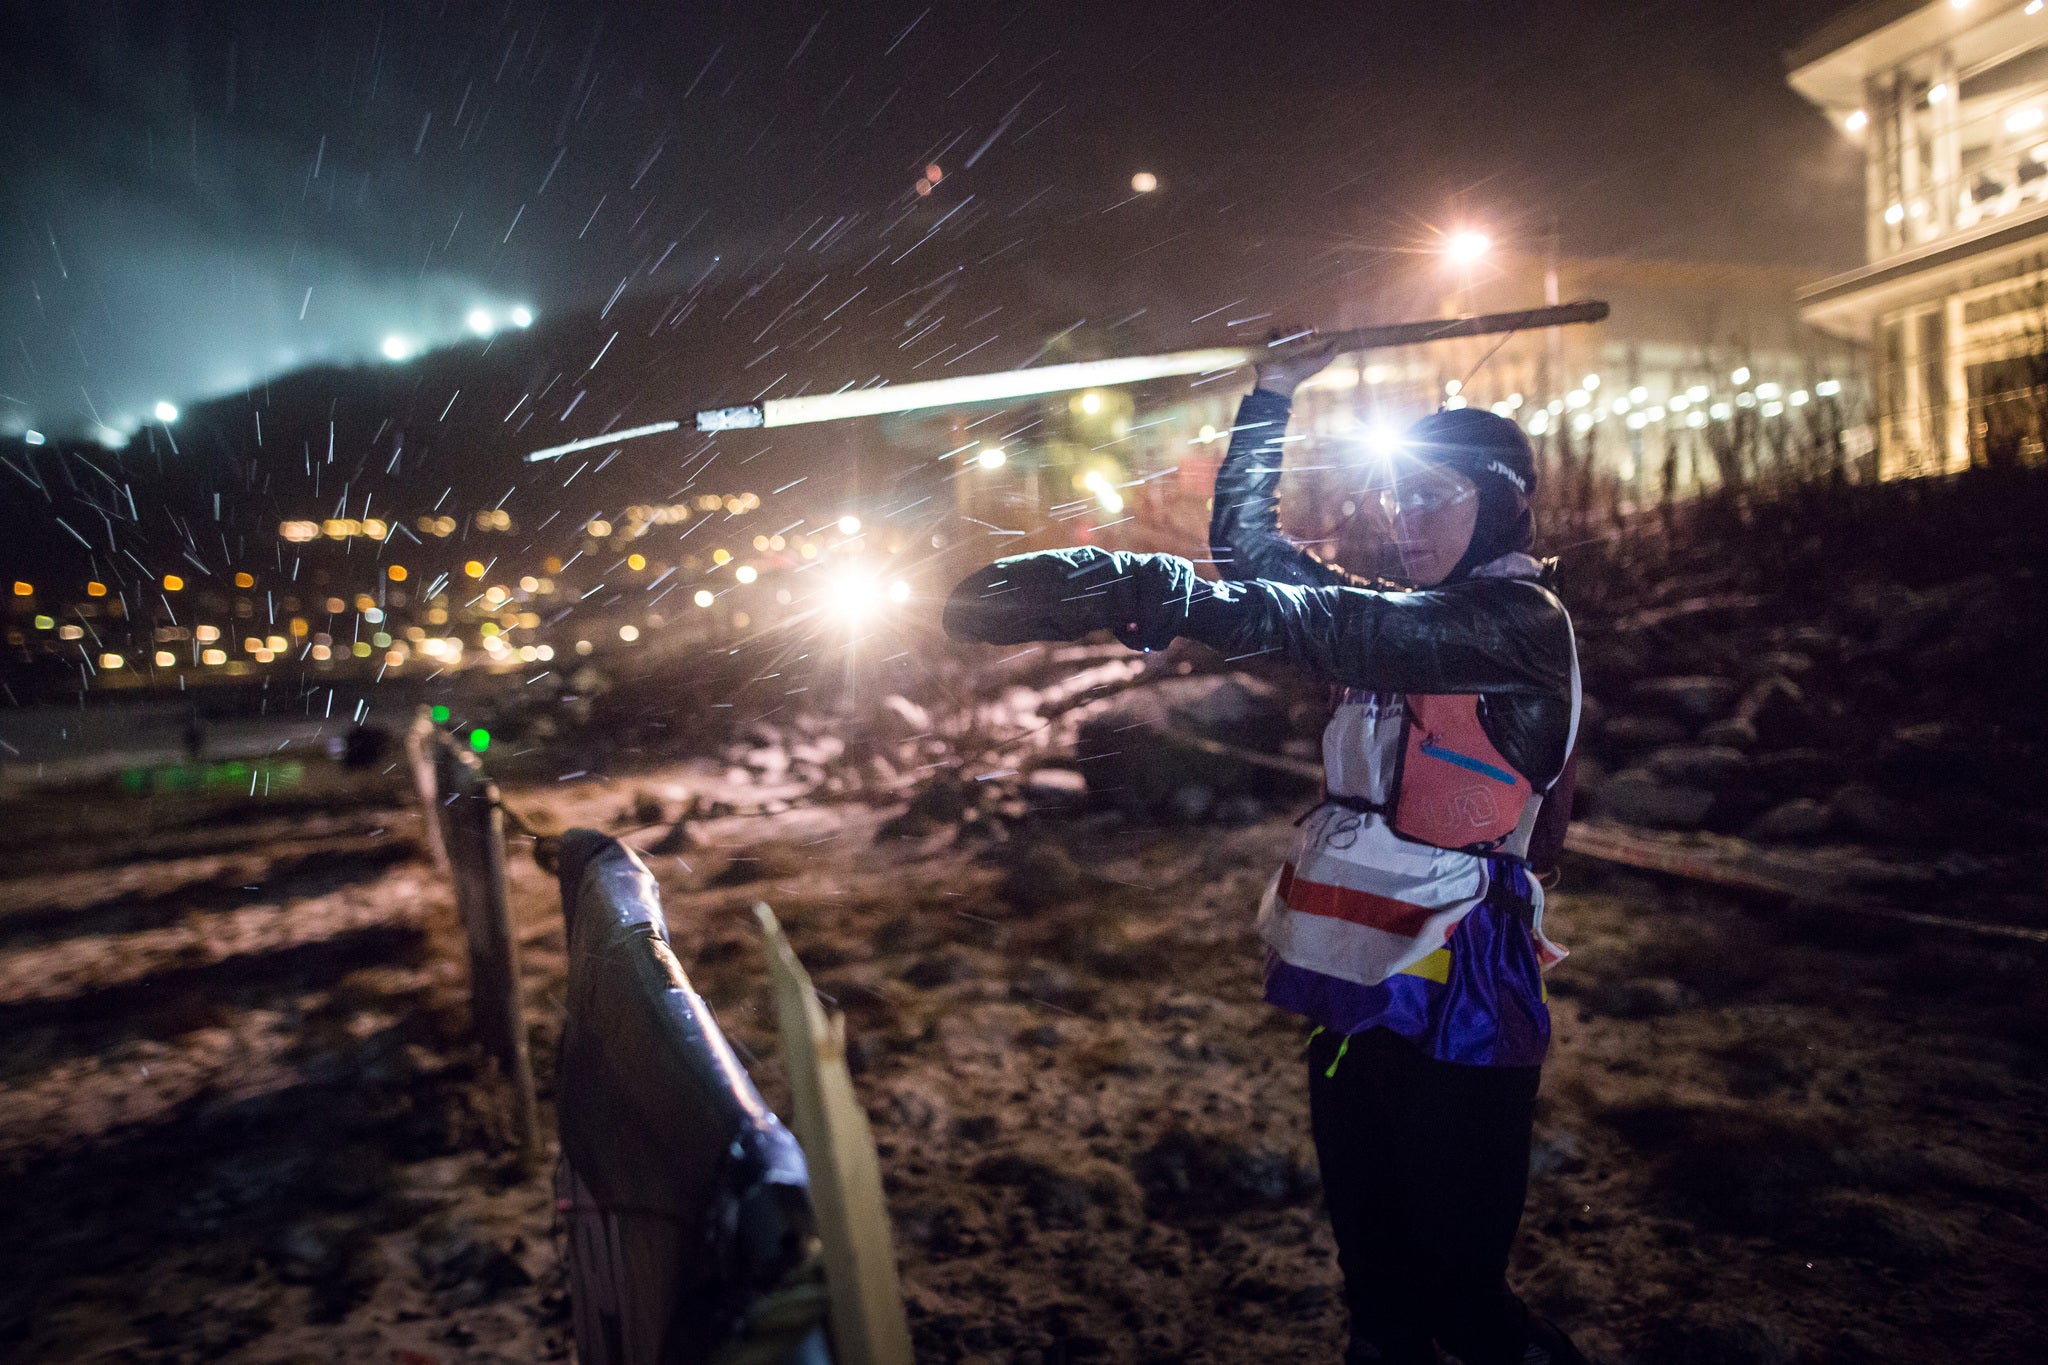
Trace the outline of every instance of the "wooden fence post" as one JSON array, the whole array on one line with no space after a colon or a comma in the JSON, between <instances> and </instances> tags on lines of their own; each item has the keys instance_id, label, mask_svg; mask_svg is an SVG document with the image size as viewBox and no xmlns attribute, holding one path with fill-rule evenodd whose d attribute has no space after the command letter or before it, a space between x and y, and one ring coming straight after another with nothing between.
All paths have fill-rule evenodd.
<instances>
[{"instance_id":1,"label":"wooden fence post","mask_svg":"<svg viewBox=\"0 0 2048 1365\"><path fill-rule=\"evenodd\" d=\"M424 823L424 841L435 866L444 877L451 876L435 769L438 731L431 718L430 708L422 704L405 736L405 748L410 772Z\"/></svg>"},{"instance_id":2,"label":"wooden fence post","mask_svg":"<svg viewBox=\"0 0 2048 1365\"><path fill-rule=\"evenodd\" d=\"M442 828L458 908L467 939L472 1019L478 1039L497 1063L512 1091L522 1157L529 1165L537 1158L539 1138L535 1091L524 1024L516 942L511 925L506 877L504 821L495 784L484 777L474 756L460 753L446 735L436 736L434 773Z\"/></svg>"}]
</instances>

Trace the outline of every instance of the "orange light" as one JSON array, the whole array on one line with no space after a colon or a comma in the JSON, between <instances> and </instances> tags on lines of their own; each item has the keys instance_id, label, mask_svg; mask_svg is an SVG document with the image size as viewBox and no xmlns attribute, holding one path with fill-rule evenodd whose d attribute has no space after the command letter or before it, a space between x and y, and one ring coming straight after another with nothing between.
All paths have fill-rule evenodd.
<instances>
[{"instance_id":1,"label":"orange light","mask_svg":"<svg viewBox=\"0 0 2048 1365\"><path fill-rule=\"evenodd\" d=\"M544 560L543 567L545 572L549 574L559 573L562 568L562 562L557 556L549 556Z\"/></svg>"},{"instance_id":2,"label":"orange light","mask_svg":"<svg viewBox=\"0 0 2048 1365\"><path fill-rule=\"evenodd\" d=\"M237 572L234 578L235 586L239 588L253 588L255 581L252 575L246 572Z\"/></svg>"},{"instance_id":3,"label":"orange light","mask_svg":"<svg viewBox=\"0 0 2048 1365\"><path fill-rule=\"evenodd\" d=\"M408 575L406 568L401 565L393 564L387 568L386 573L390 581L397 582L402 582L406 580Z\"/></svg>"},{"instance_id":4,"label":"orange light","mask_svg":"<svg viewBox=\"0 0 2048 1365\"><path fill-rule=\"evenodd\" d=\"M34 592L33 585L25 581L16 580L13 585L13 592L15 596L22 597L32 596Z\"/></svg>"},{"instance_id":5,"label":"orange light","mask_svg":"<svg viewBox=\"0 0 2048 1365\"><path fill-rule=\"evenodd\" d=\"M925 177L935 185L943 179L944 173L941 167L934 162L925 168Z\"/></svg>"},{"instance_id":6,"label":"orange light","mask_svg":"<svg viewBox=\"0 0 2048 1365\"><path fill-rule=\"evenodd\" d=\"M107 596L108 588L103 582L91 581L86 586L86 590L89 597L97 598Z\"/></svg>"},{"instance_id":7,"label":"orange light","mask_svg":"<svg viewBox=\"0 0 2048 1365\"><path fill-rule=\"evenodd\" d=\"M630 569L637 572L645 569L647 562L644 556L638 553L633 553L627 557L627 563Z\"/></svg>"},{"instance_id":8,"label":"orange light","mask_svg":"<svg viewBox=\"0 0 2048 1365\"><path fill-rule=\"evenodd\" d=\"M465 563L464 572L470 579L480 579L486 571L485 567L480 561L472 560Z\"/></svg>"},{"instance_id":9,"label":"orange light","mask_svg":"<svg viewBox=\"0 0 2048 1365\"><path fill-rule=\"evenodd\" d=\"M179 575L165 575L162 581L162 588L168 592L174 592L181 591L184 586L184 581Z\"/></svg>"}]
</instances>

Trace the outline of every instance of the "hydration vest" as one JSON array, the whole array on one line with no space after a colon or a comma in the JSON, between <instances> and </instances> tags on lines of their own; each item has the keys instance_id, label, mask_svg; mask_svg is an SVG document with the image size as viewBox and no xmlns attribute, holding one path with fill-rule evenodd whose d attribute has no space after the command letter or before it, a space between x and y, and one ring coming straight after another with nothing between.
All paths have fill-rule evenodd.
<instances>
[{"instance_id":1,"label":"hydration vest","mask_svg":"<svg viewBox=\"0 0 2048 1365\"><path fill-rule=\"evenodd\" d=\"M1526 861L1544 798L1556 782L1540 791L1500 753L1483 729L1483 698L1474 694L1381 694L1346 692L1324 733L1326 796L1300 823L1295 850L1268 887L1259 912L1260 934L1282 961L1365 986L1416 968L1444 945L1460 921L1484 899L1491 883L1490 857ZM1530 929L1543 966L1562 959L1565 952L1542 935L1542 887L1531 877ZM1566 761L1576 740L1581 698L1574 639Z\"/></svg>"},{"instance_id":2,"label":"hydration vest","mask_svg":"<svg viewBox=\"0 0 2048 1365\"><path fill-rule=\"evenodd\" d=\"M1475 854L1498 854L1525 860L1543 796L1502 756L1485 732L1480 716L1481 698L1474 694L1407 694L1399 759L1388 800L1379 803L1339 796L1325 798L1341 805L1381 816L1396 836L1433 847Z\"/></svg>"}]
</instances>

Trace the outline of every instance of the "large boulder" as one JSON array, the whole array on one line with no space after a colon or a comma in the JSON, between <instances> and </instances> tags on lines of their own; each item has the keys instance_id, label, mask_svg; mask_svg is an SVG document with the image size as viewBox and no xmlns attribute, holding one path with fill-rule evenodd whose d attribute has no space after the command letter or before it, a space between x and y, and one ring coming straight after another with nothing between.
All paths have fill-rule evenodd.
<instances>
[{"instance_id":1,"label":"large boulder","mask_svg":"<svg viewBox=\"0 0 2048 1365\"><path fill-rule=\"evenodd\" d=\"M1814 714L1804 689L1790 678L1777 674L1760 680L1745 693L1734 715L1751 723L1762 745L1771 748L1785 748L1814 741L1817 731Z\"/></svg>"},{"instance_id":2,"label":"large boulder","mask_svg":"<svg viewBox=\"0 0 2048 1365\"><path fill-rule=\"evenodd\" d=\"M1751 764L1749 757L1737 748L1708 745L1676 745L1659 748L1650 754L1645 765L1661 784L1687 786L1719 791L1740 781L1748 774Z\"/></svg>"},{"instance_id":3,"label":"large boulder","mask_svg":"<svg viewBox=\"0 0 2048 1365\"><path fill-rule=\"evenodd\" d=\"M1134 812L1183 819L1199 818L1224 798L1240 794L1294 800L1312 784L1279 771L1208 749L1197 741L1210 740L1265 754L1280 751L1291 730L1286 700L1273 686L1251 676L1239 675L1168 678L1119 696L1081 723L1078 739L1078 768L1086 778L1090 795Z\"/></svg>"},{"instance_id":4,"label":"large boulder","mask_svg":"<svg viewBox=\"0 0 2048 1365\"><path fill-rule=\"evenodd\" d=\"M1755 760L1752 771L1753 779L1760 790L1782 797L1821 797L1846 780L1846 765L1840 757L1832 753L1812 748L1793 748L1760 756Z\"/></svg>"},{"instance_id":5,"label":"large boulder","mask_svg":"<svg viewBox=\"0 0 2048 1365\"><path fill-rule=\"evenodd\" d=\"M1828 804L1803 796L1774 806L1756 819L1745 832L1748 839L1765 843L1802 843L1818 841L1827 835L1834 821Z\"/></svg>"},{"instance_id":6,"label":"large boulder","mask_svg":"<svg viewBox=\"0 0 2048 1365\"><path fill-rule=\"evenodd\" d=\"M1680 743L1687 739L1688 729L1669 717L1658 715L1625 714L1608 718L1599 735L1599 746L1606 752L1625 755L1662 746Z\"/></svg>"},{"instance_id":7,"label":"large boulder","mask_svg":"<svg viewBox=\"0 0 2048 1365\"><path fill-rule=\"evenodd\" d=\"M1667 715L1696 726L1723 715L1737 694L1737 684L1726 678L1708 673L1647 679L1637 684L1631 691L1632 699L1644 709Z\"/></svg>"},{"instance_id":8,"label":"large boulder","mask_svg":"<svg viewBox=\"0 0 2048 1365\"><path fill-rule=\"evenodd\" d=\"M1634 768L1616 774L1603 784L1598 795L1597 809L1600 814L1630 824L1651 828L1695 831L1702 826L1715 803L1715 793L1698 787L1663 785L1648 769Z\"/></svg>"},{"instance_id":9,"label":"large boulder","mask_svg":"<svg viewBox=\"0 0 2048 1365\"><path fill-rule=\"evenodd\" d=\"M1843 785L1833 793L1828 802L1835 826L1845 835L1866 842L1884 844L1900 842L1912 837L1908 826L1909 814L1901 804L1868 784L1852 784Z\"/></svg>"}]
</instances>

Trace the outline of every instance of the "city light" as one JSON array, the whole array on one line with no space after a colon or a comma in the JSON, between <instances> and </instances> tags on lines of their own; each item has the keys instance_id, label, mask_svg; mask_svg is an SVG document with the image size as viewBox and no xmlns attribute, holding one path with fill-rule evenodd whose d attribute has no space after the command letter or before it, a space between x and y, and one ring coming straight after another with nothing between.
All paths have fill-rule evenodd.
<instances>
[{"instance_id":1,"label":"city light","mask_svg":"<svg viewBox=\"0 0 2048 1365\"><path fill-rule=\"evenodd\" d=\"M844 535L852 536L860 532L862 523L858 517L848 513L837 520L837 529Z\"/></svg>"},{"instance_id":2,"label":"city light","mask_svg":"<svg viewBox=\"0 0 2048 1365\"><path fill-rule=\"evenodd\" d=\"M165 575L162 581L162 589L167 592L177 592L182 590L184 586L184 580L179 575Z\"/></svg>"},{"instance_id":3,"label":"city light","mask_svg":"<svg viewBox=\"0 0 2048 1365\"><path fill-rule=\"evenodd\" d=\"M173 404L167 401L158 401L154 407L154 415L159 422L167 424L177 421L179 415L179 409Z\"/></svg>"},{"instance_id":4,"label":"city light","mask_svg":"<svg viewBox=\"0 0 2048 1365\"><path fill-rule=\"evenodd\" d=\"M1106 513L1114 515L1123 511L1125 504L1124 499L1099 470L1090 470L1082 478L1082 485L1094 494L1099 504Z\"/></svg>"},{"instance_id":5,"label":"city light","mask_svg":"<svg viewBox=\"0 0 2048 1365\"><path fill-rule=\"evenodd\" d=\"M386 336L382 341L380 349L385 358L393 362L402 362L412 357L415 353L417 348L409 338L394 333Z\"/></svg>"},{"instance_id":6,"label":"city light","mask_svg":"<svg viewBox=\"0 0 2048 1365\"><path fill-rule=\"evenodd\" d=\"M471 730L469 737L469 744L474 753L482 754L488 750L493 738L485 728L477 727Z\"/></svg>"},{"instance_id":7,"label":"city light","mask_svg":"<svg viewBox=\"0 0 2048 1365\"><path fill-rule=\"evenodd\" d=\"M1868 125L1868 112L1860 108L1850 112L1844 119L1844 128L1851 133L1859 133Z\"/></svg>"},{"instance_id":8,"label":"city light","mask_svg":"<svg viewBox=\"0 0 2048 1365\"><path fill-rule=\"evenodd\" d=\"M25 431L23 437L25 444L32 446L40 446L46 443L46 437L41 431L30 429Z\"/></svg>"},{"instance_id":9,"label":"city light","mask_svg":"<svg viewBox=\"0 0 2048 1365\"><path fill-rule=\"evenodd\" d=\"M976 461L981 468L988 470L998 469L1006 463L1007 456L1005 451L999 447L992 447L984 449L977 454Z\"/></svg>"},{"instance_id":10,"label":"city light","mask_svg":"<svg viewBox=\"0 0 2048 1365\"><path fill-rule=\"evenodd\" d=\"M1158 187L1158 180L1155 174L1148 172L1138 172L1132 177L1131 188L1138 194L1146 194L1155 191Z\"/></svg>"},{"instance_id":11,"label":"city light","mask_svg":"<svg viewBox=\"0 0 2048 1365\"><path fill-rule=\"evenodd\" d=\"M693 594L693 601L698 608L710 608L715 602L716 598L714 593L707 589L699 589Z\"/></svg>"},{"instance_id":12,"label":"city light","mask_svg":"<svg viewBox=\"0 0 2048 1365\"><path fill-rule=\"evenodd\" d=\"M910 584L903 580L897 580L892 582L888 590L888 598L895 603L900 604L908 601L911 594Z\"/></svg>"},{"instance_id":13,"label":"city light","mask_svg":"<svg viewBox=\"0 0 2048 1365\"><path fill-rule=\"evenodd\" d=\"M1374 455L1382 459L1391 459L1404 447L1404 438L1400 429L1390 423L1382 421L1373 423L1366 429L1363 439L1367 449Z\"/></svg>"},{"instance_id":14,"label":"city light","mask_svg":"<svg viewBox=\"0 0 2048 1365\"><path fill-rule=\"evenodd\" d=\"M1446 239L1444 250L1447 257L1455 264L1468 267L1487 254L1492 244L1490 238L1484 233L1470 229L1463 229L1453 233Z\"/></svg>"},{"instance_id":15,"label":"city light","mask_svg":"<svg viewBox=\"0 0 2048 1365\"><path fill-rule=\"evenodd\" d=\"M33 585L26 581L18 580L13 583L13 594L18 597L28 597L34 594Z\"/></svg>"},{"instance_id":16,"label":"city light","mask_svg":"<svg viewBox=\"0 0 2048 1365\"><path fill-rule=\"evenodd\" d=\"M480 336L490 336L495 329L492 317L485 309L477 308L470 312L466 320L470 330Z\"/></svg>"},{"instance_id":17,"label":"city light","mask_svg":"<svg viewBox=\"0 0 2048 1365\"><path fill-rule=\"evenodd\" d=\"M640 632L636 625L626 624L619 627L618 631L619 639L630 644L639 638Z\"/></svg>"},{"instance_id":18,"label":"city light","mask_svg":"<svg viewBox=\"0 0 2048 1365\"><path fill-rule=\"evenodd\" d=\"M1927 102L1931 105L1937 105L1946 101L1950 93L1949 87L1944 83L1936 83L1927 91Z\"/></svg>"},{"instance_id":19,"label":"city light","mask_svg":"<svg viewBox=\"0 0 2048 1365\"><path fill-rule=\"evenodd\" d=\"M524 329L530 326L534 319L533 313L527 308L523 306L515 306L509 312L509 319L515 327Z\"/></svg>"},{"instance_id":20,"label":"city light","mask_svg":"<svg viewBox=\"0 0 2048 1365\"><path fill-rule=\"evenodd\" d=\"M735 572L736 581L742 584L752 584L758 577L758 572L752 565L741 565Z\"/></svg>"},{"instance_id":21,"label":"city light","mask_svg":"<svg viewBox=\"0 0 2048 1365\"><path fill-rule=\"evenodd\" d=\"M2010 114L2005 121L2005 127L2007 131L2015 134L2029 131L2041 127L2045 118L2043 109L2037 106L2019 109Z\"/></svg>"},{"instance_id":22,"label":"city light","mask_svg":"<svg viewBox=\"0 0 2048 1365\"><path fill-rule=\"evenodd\" d=\"M1082 412L1092 416L1100 413L1102 406L1102 397L1100 393L1091 391L1080 396L1079 405Z\"/></svg>"}]
</instances>

